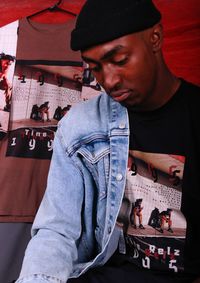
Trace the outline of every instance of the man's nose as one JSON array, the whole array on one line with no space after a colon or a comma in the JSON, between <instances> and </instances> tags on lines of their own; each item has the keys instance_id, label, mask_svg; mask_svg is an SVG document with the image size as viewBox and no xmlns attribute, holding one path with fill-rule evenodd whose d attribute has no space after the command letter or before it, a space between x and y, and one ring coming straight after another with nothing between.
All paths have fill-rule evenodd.
<instances>
[{"instance_id":1,"label":"man's nose","mask_svg":"<svg viewBox=\"0 0 200 283\"><path fill-rule=\"evenodd\" d=\"M120 75L114 70L110 68L106 68L104 69L103 80L103 86L106 91L109 92L114 91L112 90L117 90L119 88L120 82Z\"/></svg>"}]
</instances>

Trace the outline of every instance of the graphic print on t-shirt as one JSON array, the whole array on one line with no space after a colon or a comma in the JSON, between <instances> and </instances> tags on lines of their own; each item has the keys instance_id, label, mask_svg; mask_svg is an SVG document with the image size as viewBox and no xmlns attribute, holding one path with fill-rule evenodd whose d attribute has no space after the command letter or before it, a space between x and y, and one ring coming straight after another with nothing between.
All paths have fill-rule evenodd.
<instances>
[{"instance_id":1,"label":"graphic print on t-shirt","mask_svg":"<svg viewBox=\"0 0 200 283\"><path fill-rule=\"evenodd\" d=\"M182 190L181 189L184 165L185 160L183 156L177 156L168 154L148 153L134 150L130 150L129 157L126 186L123 201L117 221L117 225L123 228L125 244L119 242L119 249L121 246L121 252L126 254L135 263L145 268L157 270L169 270L176 272L183 270L183 251L186 229L186 221L180 209L181 205Z\"/></svg>"},{"instance_id":2,"label":"graphic print on t-shirt","mask_svg":"<svg viewBox=\"0 0 200 283\"><path fill-rule=\"evenodd\" d=\"M18 34L16 52L16 62L13 80L13 87L12 104L9 127L8 145L5 157L50 160L53 152L53 143L58 121L67 114L71 108L77 103L81 101L81 93L82 85L74 77L79 76L83 73L83 63L80 55L70 49L70 42L69 35L75 24L75 20L71 20L66 24L47 24L34 22L27 18L19 19ZM54 42L61 43L55 46Z\"/></svg>"},{"instance_id":3,"label":"graphic print on t-shirt","mask_svg":"<svg viewBox=\"0 0 200 283\"><path fill-rule=\"evenodd\" d=\"M5 138L8 131L10 115L11 105L12 92L15 63L16 51L17 39L17 35L18 21L14 22L0 28L0 141Z\"/></svg>"}]
</instances>

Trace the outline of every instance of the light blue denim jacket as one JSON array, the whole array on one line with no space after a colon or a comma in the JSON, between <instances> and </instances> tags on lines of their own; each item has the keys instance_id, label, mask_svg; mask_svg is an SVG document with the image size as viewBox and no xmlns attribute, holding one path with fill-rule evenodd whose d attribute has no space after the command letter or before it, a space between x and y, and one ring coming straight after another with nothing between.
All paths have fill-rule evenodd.
<instances>
[{"instance_id":1,"label":"light blue denim jacket","mask_svg":"<svg viewBox=\"0 0 200 283\"><path fill-rule=\"evenodd\" d=\"M118 214L123 196L126 178L126 171L128 158L129 132L128 116L126 108L122 106L104 93L95 98L72 107L69 113L60 121L54 142L54 149L48 179L47 189L35 219L32 232L33 237L27 248L20 276L17 283L42 283L49 282L56 283L60 282L65 283L69 278L78 276L90 268L104 264L112 254L117 247L120 231L115 228L116 219Z\"/></svg>"}]
</instances>

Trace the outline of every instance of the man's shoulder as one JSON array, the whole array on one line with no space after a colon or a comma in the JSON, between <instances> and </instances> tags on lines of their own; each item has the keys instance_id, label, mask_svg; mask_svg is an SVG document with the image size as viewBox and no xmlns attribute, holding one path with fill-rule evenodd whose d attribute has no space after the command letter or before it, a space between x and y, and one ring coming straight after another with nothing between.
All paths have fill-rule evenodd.
<instances>
[{"instance_id":1,"label":"man's shoulder","mask_svg":"<svg viewBox=\"0 0 200 283\"><path fill-rule=\"evenodd\" d=\"M82 122L86 121L84 120L90 120L92 123L91 119L92 117L94 118L96 117L97 118L102 115L102 113L106 114L106 113L109 109L109 100L110 98L104 93L100 93L102 94L98 94L97 96L85 101L78 103L71 108L66 118L66 120L69 119L75 119L77 123Z\"/></svg>"},{"instance_id":2,"label":"man's shoulder","mask_svg":"<svg viewBox=\"0 0 200 283\"><path fill-rule=\"evenodd\" d=\"M181 81L181 85L179 91L179 97L182 97L186 104L188 109L195 112L195 113L199 113L200 97L200 86L189 81L182 79Z\"/></svg>"},{"instance_id":3,"label":"man's shoulder","mask_svg":"<svg viewBox=\"0 0 200 283\"><path fill-rule=\"evenodd\" d=\"M193 95L191 94L197 95L195 94L200 95L200 86L192 82L182 79L182 89L183 91L188 93L190 96L190 94Z\"/></svg>"},{"instance_id":4,"label":"man's shoulder","mask_svg":"<svg viewBox=\"0 0 200 283\"><path fill-rule=\"evenodd\" d=\"M109 102L110 98L105 94L102 93L96 97L89 100L77 104L71 107L70 111L60 120L59 125L59 130L65 138L66 144L72 144L78 140L82 140L93 135L100 134L104 135L108 133L109 114Z\"/></svg>"}]
</instances>

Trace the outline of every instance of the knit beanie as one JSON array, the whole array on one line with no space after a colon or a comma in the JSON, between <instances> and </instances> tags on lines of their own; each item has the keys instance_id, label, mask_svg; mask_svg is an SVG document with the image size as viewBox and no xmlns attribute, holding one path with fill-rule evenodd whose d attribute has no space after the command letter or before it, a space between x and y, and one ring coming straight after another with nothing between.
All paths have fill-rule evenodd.
<instances>
[{"instance_id":1,"label":"knit beanie","mask_svg":"<svg viewBox=\"0 0 200 283\"><path fill-rule=\"evenodd\" d=\"M80 12L77 18L76 25L74 29L71 34L71 49L75 51L84 50L88 48L99 44L104 43L128 34L144 30L151 27L160 21L161 17L160 13L151 0L87 0Z\"/></svg>"}]
</instances>

